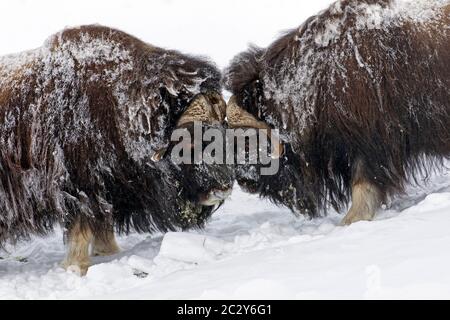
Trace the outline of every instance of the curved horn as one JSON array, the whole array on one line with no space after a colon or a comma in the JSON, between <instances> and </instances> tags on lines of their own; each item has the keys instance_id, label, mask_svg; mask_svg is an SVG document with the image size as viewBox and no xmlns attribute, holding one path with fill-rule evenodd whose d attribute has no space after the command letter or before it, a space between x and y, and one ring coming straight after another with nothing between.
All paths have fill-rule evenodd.
<instances>
[{"instance_id":1,"label":"curved horn","mask_svg":"<svg viewBox=\"0 0 450 320\"><path fill-rule=\"evenodd\" d=\"M273 129L266 123L262 121L258 120L251 114L243 109L237 104L237 100L235 96L232 96L228 102L227 111L227 119L228 123L231 128L247 128L262 129L266 130L269 140L272 141ZM273 146L272 158L277 158L281 158L284 152L284 147L280 140L277 140L280 142Z\"/></svg>"},{"instance_id":2,"label":"curved horn","mask_svg":"<svg viewBox=\"0 0 450 320\"><path fill-rule=\"evenodd\" d=\"M226 103L220 94L216 92L209 92L204 94L200 94L195 97L186 110L180 118L177 123L177 129L187 124L195 122L201 122L209 124L222 124L225 120L227 107Z\"/></svg>"},{"instance_id":3,"label":"curved horn","mask_svg":"<svg viewBox=\"0 0 450 320\"><path fill-rule=\"evenodd\" d=\"M207 93L197 95L193 100L177 122L176 128L180 128L188 124L199 122L210 124L222 124L225 120L227 107L226 103L220 94L216 92L209 92ZM168 148L164 148L155 152L151 158L152 162L158 162L162 160Z\"/></svg>"},{"instance_id":4,"label":"curved horn","mask_svg":"<svg viewBox=\"0 0 450 320\"><path fill-rule=\"evenodd\" d=\"M154 162L158 162L162 160L164 156L167 151L167 148L162 148L164 149L157 150L150 159Z\"/></svg>"},{"instance_id":5,"label":"curved horn","mask_svg":"<svg viewBox=\"0 0 450 320\"><path fill-rule=\"evenodd\" d=\"M202 94L197 94L177 122L176 128L181 128L189 124L196 122L200 122L210 124L221 124L225 121L227 106L225 101L219 93L213 91ZM167 150L168 149L160 149L162 150L157 150L151 158L153 162L158 162L162 160Z\"/></svg>"}]
</instances>

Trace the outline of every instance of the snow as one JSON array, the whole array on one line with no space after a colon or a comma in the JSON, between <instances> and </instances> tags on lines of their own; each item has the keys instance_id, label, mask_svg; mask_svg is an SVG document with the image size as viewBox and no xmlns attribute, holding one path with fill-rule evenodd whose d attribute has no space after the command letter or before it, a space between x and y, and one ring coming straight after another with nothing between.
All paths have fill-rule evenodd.
<instances>
[{"instance_id":1,"label":"snow","mask_svg":"<svg viewBox=\"0 0 450 320\"><path fill-rule=\"evenodd\" d=\"M276 207L266 201L244 193L237 186L231 198L213 218L205 230L152 236L134 234L118 239L123 252L115 256L96 258L86 277L82 278L64 271L58 264L64 256L61 230L46 239L36 238L0 254L0 299L301 299L336 298L341 299L450 298L450 256L448 249L450 241L450 171L435 176L422 187L410 187L406 195L393 201L389 209L381 212L373 222L361 222L348 227L338 227L341 217L336 212L325 218L313 220L298 218L285 209Z\"/></svg>"},{"instance_id":2,"label":"snow","mask_svg":"<svg viewBox=\"0 0 450 320\"><path fill-rule=\"evenodd\" d=\"M349 76L354 70L347 70L348 58L354 55L359 67L365 70L370 78L380 82L374 69L376 55L391 57L390 64L407 62L393 62L402 55L384 43L383 37L377 36L380 44L380 51L385 50L385 52L368 55L364 58L360 51L361 47L361 39L355 37L365 31L376 29L388 34L397 27L413 23L418 29L425 28L427 22L439 23L439 19L445 14L444 6L450 4L450 0L392 0L386 7L379 4L369 4L365 1L344 1L348 4L343 6L344 0L339 0L328 9L322 11L300 26L295 37L296 43L291 45L290 55L283 55L275 69L270 65L263 66L262 76L264 84L264 95L267 100L271 100L277 109L281 110L281 119L265 118L268 123L279 128L289 127L289 123L295 123L297 133L281 131L282 137L291 142L308 130L315 120L318 97L330 95L337 110L344 118L348 117L348 110L336 96L340 96L335 89L335 83L342 83L344 92L349 89L348 81L354 77ZM428 31L445 34L445 25L437 31ZM326 74L325 80L321 79L323 74Z\"/></svg>"},{"instance_id":3,"label":"snow","mask_svg":"<svg viewBox=\"0 0 450 320\"><path fill-rule=\"evenodd\" d=\"M158 256L160 258L164 258L191 263L207 262L215 260L222 254L225 248L225 243L219 239L211 237L189 233L169 233L164 236Z\"/></svg>"},{"instance_id":4,"label":"snow","mask_svg":"<svg viewBox=\"0 0 450 320\"><path fill-rule=\"evenodd\" d=\"M438 9L450 1L446 0L418 0L414 1L404 0L397 0L392 3L392 5L384 8L378 5L362 5L363 15L359 18L357 23L360 28L367 28L371 29L383 27L384 24L394 23L396 19L405 20L411 20L416 22L423 23L428 21L440 13Z\"/></svg>"},{"instance_id":5,"label":"snow","mask_svg":"<svg viewBox=\"0 0 450 320\"><path fill-rule=\"evenodd\" d=\"M341 25L337 20L333 20L331 21L326 23L324 32L318 34L315 39L316 44L320 47L327 47L332 41L340 36L341 32Z\"/></svg>"},{"instance_id":6,"label":"snow","mask_svg":"<svg viewBox=\"0 0 450 320\"><path fill-rule=\"evenodd\" d=\"M228 202L215 214L205 230L176 233L145 235L132 234L118 239L123 252L111 257L97 257L85 278L66 272L59 265L65 254L61 230L46 238L37 238L0 251L0 299L282 299L303 299L336 298L341 299L450 298L450 170L423 180L423 187L410 187L405 195L393 200L388 209L381 212L373 222L361 222L348 227L338 227L342 216L332 212L328 217L314 220L297 217L284 208L277 207L266 201L244 193L237 187ZM156 45L209 55L223 67L237 53L245 49L249 40L265 47L275 38L280 30L297 26L309 16L326 7L331 1L300 2L295 0L273 1L264 0L244 1L151 1L80 1L62 4L58 1L9 0L0 2L0 10L7 13L0 22L6 32L0 33L0 52L4 54L40 46L46 37L65 26L96 22L120 28ZM317 41L326 46L338 30L335 25L330 25L324 37ZM375 14L371 27L380 23ZM117 55L105 47L105 54ZM336 4L337 13L342 9Z\"/></svg>"},{"instance_id":7,"label":"snow","mask_svg":"<svg viewBox=\"0 0 450 320\"><path fill-rule=\"evenodd\" d=\"M361 3L351 9L359 13L356 23L357 29L379 29L387 26L391 24L397 24L401 21L412 21L420 23L424 23L428 21L441 13L439 9L445 4L450 2L447 0L418 0L414 1L406 0L394 0L391 4L386 7L376 4ZM341 16L344 12L342 6L342 0L339 0L332 6L330 11L332 14L342 18L337 18L327 22L324 31L316 35L315 43L319 46L326 47L342 34L342 28L345 23L346 15Z\"/></svg>"}]
</instances>

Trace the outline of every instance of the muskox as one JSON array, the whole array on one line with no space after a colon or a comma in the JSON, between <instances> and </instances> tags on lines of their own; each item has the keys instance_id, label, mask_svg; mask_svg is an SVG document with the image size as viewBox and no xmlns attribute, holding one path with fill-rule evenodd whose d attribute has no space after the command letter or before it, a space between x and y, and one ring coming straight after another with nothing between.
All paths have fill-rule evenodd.
<instances>
[{"instance_id":1,"label":"muskox","mask_svg":"<svg viewBox=\"0 0 450 320\"><path fill-rule=\"evenodd\" d=\"M298 28L288 32L267 48L253 47L233 59L225 74L226 87L234 94L229 103L229 124L233 127L261 127L261 121L279 130L284 147L284 154L280 160L280 170L276 176L262 176L249 165L238 168L237 179L245 189L271 199L278 204L287 206L295 212L315 216L325 213L331 206L340 212L351 199L353 204L341 224L345 225L362 220L371 220L381 206L398 193L404 191L405 183L417 181L418 173L428 172L450 155L450 1L340 0L319 14L310 18Z\"/></svg>"},{"instance_id":2,"label":"muskox","mask_svg":"<svg viewBox=\"0 0 450 320\"><path fill-rule=\"evenodd\" d=\"M171 140L171 133L176 129L192 130L192 123L200 120L205 127L223 128L226 104L221 95L221 74L215 66L207 60L152 46L120 31L96 25L67 29L49 38L43 47L29 52L3 57L0 61L0 244L25 240L31 235L46 235L57 223L65 227L68 252L64 265L75 269L84 274L89 266L89 247L92 242L93 254L107 255L118 251L113 231L125 233L130 231L147 232L175 230L201 226L228 194L234 179L233 167L203 164L176 164L171 160L170 151L174 144Z\"/></svg>"}]
</instances>

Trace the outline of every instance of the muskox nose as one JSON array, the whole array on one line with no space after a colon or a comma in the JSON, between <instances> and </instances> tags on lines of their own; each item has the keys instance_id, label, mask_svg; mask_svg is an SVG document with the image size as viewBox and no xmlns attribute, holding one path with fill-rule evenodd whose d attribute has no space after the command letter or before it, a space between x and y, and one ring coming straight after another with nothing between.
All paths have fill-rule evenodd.
<instances>
[{"instance_id":1,"label":"muskox nose","mask_svg":"<svg viewBox=\"0 0 450 320\"><path fill-rule=\"evenodd\" d=\"M214 206L219 205L231 195L232 191L231 189L223 191L224 190L214 190L210 192L205 196L203 200L200 201L200 204L204 206Z\"/></svg>"}]
</instances>

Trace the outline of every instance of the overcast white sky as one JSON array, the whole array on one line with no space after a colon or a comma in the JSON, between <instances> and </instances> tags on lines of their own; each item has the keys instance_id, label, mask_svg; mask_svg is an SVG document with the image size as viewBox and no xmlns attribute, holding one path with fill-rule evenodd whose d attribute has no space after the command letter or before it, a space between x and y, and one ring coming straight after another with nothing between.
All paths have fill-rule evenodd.
<instances>
[{"instance_id":1,"label":"overcast white sky","mask_svg":"<svg viewBox=\"0 0 450 320\"><path fill-rule=\"evenodd\" d=\"M250 42L263 46L267 45L277 37L281 31L297 27L307 18L328 6L333 0L157 0L0 0L0 10L2 17L0 21L0 54L22 51L40 46L48 36L68 26L74 26L82 24L98 23L122 29L152 44L197 54L208 55L223 67L237 53L245 49Z\"/></svg>"}]
</instances>

